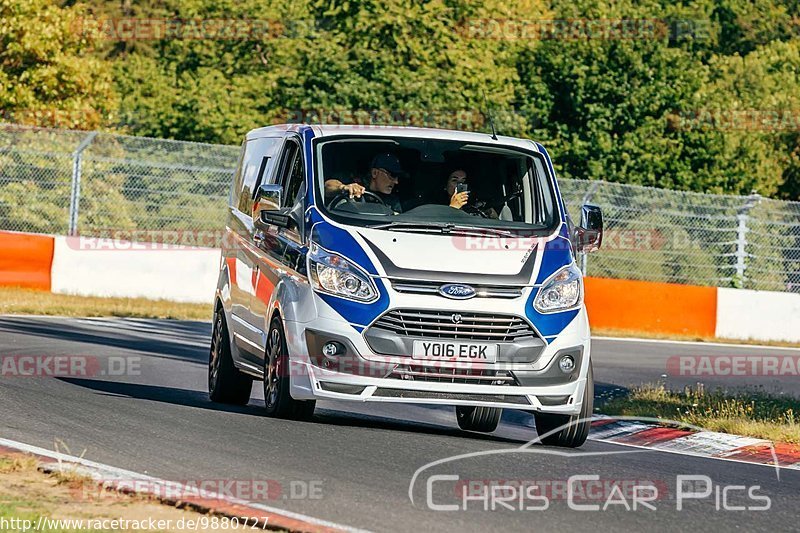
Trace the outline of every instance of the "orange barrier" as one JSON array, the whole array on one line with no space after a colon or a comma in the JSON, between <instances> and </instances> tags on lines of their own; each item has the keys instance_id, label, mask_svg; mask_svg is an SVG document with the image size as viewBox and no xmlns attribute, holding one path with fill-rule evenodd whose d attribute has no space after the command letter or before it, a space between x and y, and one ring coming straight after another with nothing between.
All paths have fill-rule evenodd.
<instances>
[{"instance_id":1,"label":"orange barrier","mask_svg":"<svg viewBox=\"0 0 800 533\"><path fill-rule=\"evenodd\" d=\"M49 236L8 232L0 232L0 286L16 286L50 291L51 287L51 268L54 250L54 238Z\"/></svg>"},{"instance_id":2,"label":"orange barrier","mask_svg":"<svg viewBox=\"0 0 800 533\"><path fill-rule=\"evenodd\" d=\"M593 328L615 329L680 334L694 334L713 337L715 335L717 303L717 288L663 283L586 277L585 282L585 299L590 322Z\"/></svg>"}]
</instances>

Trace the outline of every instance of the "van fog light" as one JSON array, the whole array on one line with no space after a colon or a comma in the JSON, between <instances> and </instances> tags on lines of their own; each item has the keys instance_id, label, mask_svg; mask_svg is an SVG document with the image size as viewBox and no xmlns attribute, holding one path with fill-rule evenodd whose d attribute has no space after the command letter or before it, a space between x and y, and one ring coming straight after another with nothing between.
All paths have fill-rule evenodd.
<instances>
[{"instance_id":1,"label":"van fog light","mask_svg":"<svg viewBox=\"0 0 800 533\"><path fill-rule=\"evenodd\" d=\"M575 368L575 362L574 358L570 355L564 355L559 361L559 367L562 372L566 374L573 372Z\"/></svg>"},{"instance_id":2,"label":"van fog light","mask_svg":"<svg viewBox=\"0 0 800 533\"><path fill-rule=\"evenodd\" d=\"M337 342L332 341L324 344L322 348L322 354L327 357L331 357L336 356L342 354L345 350L343 345Z\"/></svg>"}]
</instances>

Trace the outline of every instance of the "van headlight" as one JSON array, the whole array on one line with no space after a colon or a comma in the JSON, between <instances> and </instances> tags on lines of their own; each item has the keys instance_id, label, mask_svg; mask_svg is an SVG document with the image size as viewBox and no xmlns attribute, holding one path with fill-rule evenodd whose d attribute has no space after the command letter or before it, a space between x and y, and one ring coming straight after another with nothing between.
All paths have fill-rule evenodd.
<instances>
[{"instance_id":1,"label":"van headlight","mask_svg":"<svg viewBox=\"0 0 800 533\"><path fill-rule=\"evenodd\" d=\"M308 256L308 269L310 283L315 290L366 303L370 303L378 299L378 291L374 283L364 271L354 264L340 255L329 252L312 242Z\"/></svg>"},{"instance_id":2,"label":"van headlight","mask_svg":"<svg viewBox=\"0 0 800 533\"><path fill-rule=\"evenodd\" d=\"M534 308L541 313L549 313L566 310L577 306L582 300L583 287L582 282L582 271L573 263L562 268L545 281L539 290L534 302Z\"/></svg>"}]
</instances>

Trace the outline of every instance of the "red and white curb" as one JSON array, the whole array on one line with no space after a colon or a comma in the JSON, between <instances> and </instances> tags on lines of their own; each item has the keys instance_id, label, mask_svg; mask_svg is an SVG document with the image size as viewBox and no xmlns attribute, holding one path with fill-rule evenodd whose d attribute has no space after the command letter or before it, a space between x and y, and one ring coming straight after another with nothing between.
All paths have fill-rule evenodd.
<instances>
[{"instance_id":1,"label":"red and white curb","mask_svg":"<svg viewBox=\"0 0 800 533\"><path fill-rule=\"evenodd\" d=\"M800 470L800 445L773 442L768 440L734 435L691 428L666 426L657 422L644 422L632 419L621 419L599 415L593 420L589 439L597 441L687 455L740 462L787 469Z\"/></svg>"},{"instance_id":2,"label":"red and white curb","mask_svg":"<svg viewBox=\"0 0 800 533\"><path fill-rule=\"evenodd\" d=\"M258 518L258 528L314 533L345 532L360 532L365 531L293 512L212 492L198 490L197 488L87 460L80 457L73 456L6 439L0 438L0 455L22 452L36 457L40 462L41 468L48 472L69 471L92 478L105 490L149 495L161 501L180 507L186 507L202 512L251 520ZM174 497L170 494L180 494Z\"/></svg>"}]
</instances>

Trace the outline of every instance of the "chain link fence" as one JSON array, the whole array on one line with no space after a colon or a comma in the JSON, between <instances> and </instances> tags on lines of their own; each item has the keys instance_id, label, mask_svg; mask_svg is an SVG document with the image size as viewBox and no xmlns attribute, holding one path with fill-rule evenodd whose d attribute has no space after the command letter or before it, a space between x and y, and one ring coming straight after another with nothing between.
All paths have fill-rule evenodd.
<instances>
[{"instance_id":1,"label":"chain link fence","mask_svg":"<svg viewBox=\"0 0 800 533\"><path fill-rule=\"evenodd\" d=\"M578 220L580 206L585 202L602 206L606 230L602 251L585 258L587 274L594 276L769 290L800 292L800 203L765 199L756 194L749 196L712 195L602 182L575 180L558 180L572 218Z\"/></svg>"},{"instance_id":2,"label":"chain link fence","mask_svg":"<svg viewBox=\"0 0 800 533\"><path fill-rule=\"evenodd\" d=\"M135 137L93 132L81 132L0 125L0 230L91 236L135 235L138 240L153 240L170 232L187 245L202 231L217 237L224 226L225 202L239 151L238 147ZM591 276L800 292L800 202L783 202L754 195L744 197L691 193L595 181L561 179L559 185L572 217L577 221L582 203L593 203L603 208L606 230L602 251L581 258L585 271Z\"/></svg>"},{"instance_id":3,"label":"chain link fence","mask_svg":"<svg viewBox=\"0 0 800 533\"><path fill-rule=\"evenodd\" d=\"M100 236L115 232L134 230L156 232L166 230L192 231L217 230L224 225L224 206L239 151L238 147L135 137L94 132L81 132L3 125L0 129L0 229L44 233L93 235Z\"/></svg>"}]
</instances>

